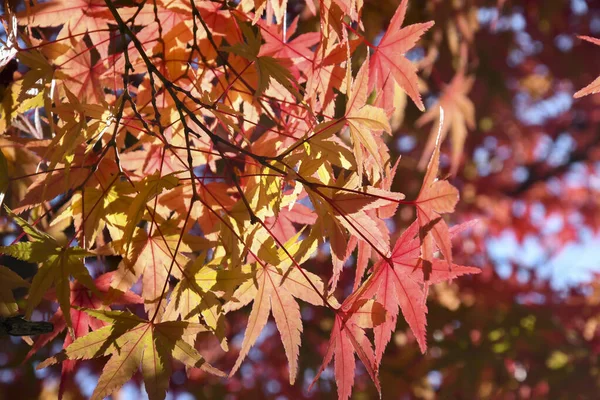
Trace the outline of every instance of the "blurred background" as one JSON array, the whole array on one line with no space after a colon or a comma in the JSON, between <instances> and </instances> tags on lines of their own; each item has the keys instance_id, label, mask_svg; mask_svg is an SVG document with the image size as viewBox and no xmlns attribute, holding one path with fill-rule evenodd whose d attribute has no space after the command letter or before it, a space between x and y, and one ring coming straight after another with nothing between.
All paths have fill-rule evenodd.
<instances>
[{"instance_id":1,"label":"blurred background","mask_svg":"<svg viewBox=\"0 0 600 400\"><path fill-rule=\"evenodd\" d=\"M428 302L428 351L424 356L402 318L383 359L380 374L384 399L595 399L600 397L600 232L600 94L574 99L573 94L600 76L600 47L576 37L580 35L600 37L600 2L588 0L497 0L411 0L405 25L434 19L435 25L407 56L419 65L425 108L433 110L441 103L453 125L442 147L442 168L462 194L456 213L450 215L450 226L476 218L480 221L453 241L455 262L482 268L481 274L432 287ZM337 398L331 365L311 392L307 391L326 350L334 315L302 303L305 321L298 384L289 387L286 359L272 320L236 376L225 381L196 372L187 378L182 367L173 374L169 399L324 399ZM61 366L36 371L35 365L62 348L63 334L26 363L21 364L30 347L19 338L0 339L0 399L56 398ZM393 189L415 199L423 177L413 170L423 160L432 123L423 123L415 105L399 96L390 148L401 160ZM372 43L377 43L400 2L395 0L365 0L362 31ZM84 363L72 378L65 399L89 398L102 364L92 361ZM318 29L318 19L312 15L303 0L288 0L288 21L299 15L299 33ZM375 399L379 396L359 361L353 399ZM204 341L203 354L217 366L232 366L238 352L222 353L215 343ZM233 349L241 344L248 308L231 314L229 327ZM141 377L136 375L114 399L140 399ZM415 217L414 209L406 206L391 223L398 235ZM310 270L326 271L331 260L324 251L311 261ZM342 274L341 293L352 288L353 273ZM52 310L41 312L33 319L47 319ZM0 232L3 243L9 241L10 232Z\"/></svg>"}]
</instances>

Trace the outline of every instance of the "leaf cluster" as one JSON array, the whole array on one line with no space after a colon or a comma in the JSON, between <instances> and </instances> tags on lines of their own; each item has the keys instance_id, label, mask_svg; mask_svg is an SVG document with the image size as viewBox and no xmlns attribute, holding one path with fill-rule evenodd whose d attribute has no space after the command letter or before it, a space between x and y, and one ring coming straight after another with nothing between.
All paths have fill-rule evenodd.
<instances>
[{"instance_id":1,"label":"leaf cluster","mask_svg":"<svg viewBox=\"0 0 600 400\"><path fill-rule=\"evenodd\" d=\"M208 2L164 0L119 3L108 0L50 0L15 14L11 27L26 46L8 45L22 67L3 95L0 171L0 202L7 196L7 214L21 233L12 245L0 248L3 254L40 265L30 284L3 267L0 271L12 284L1 288L2 313L13 316L18 310L11 289L29 285L25 311L28 318L44 299L57 302L56 331L35 339L30 357L64 329L68 331L62 352L40 364L40 368L63 361L63 378L74 370L77 360L108 357L93 396L100 399L117 391L140 368L149 398L165 398L174 359L184 364L188 371L198 368L221 377L224 373L207 362L197 349L204 335L215 336L224 351L229 351L228 319L231 312L249 306L250 310L239 355L229 374L235 375L272 315L289 364L289 384L296 382L303 329L303 304L328 310L335 315L329 346L315 381L333 358L339 399L349 398L355 378L355 353L379 389L378 371L384 351L395 329L400 310L424 353L428 289L431 285L480 270L453 263L451 236L443 215L453 212L460 193L447 180L439 179L440 144L447 131L441 102L422 188L413 201L392 189L398 164L391 159L387 140L398 91L405 92L420 110L424 110L418 86L417 67L405 55L433 25L432 21L402 27L409 3L402 1L377 47L367 42L360 31L362 2L337 0L320 2L319 32L297 33L297 20L286 26L284 5L277 1ZM386 223L400 207L415 207L417 219L397 239ZM337 284L356 250L354 286L349 294L340 290ZM310 270L310 259L327 248L331 258L329 271ZM469 110L468 99L450 112L453 133L460 121L460 106ZM351 68L365 46L372 51L356 72ZM108 256L120 260L116 269L109 268ZM27 160L28 169L18 175L20 160Z\"/></svg>"}]
</instances>

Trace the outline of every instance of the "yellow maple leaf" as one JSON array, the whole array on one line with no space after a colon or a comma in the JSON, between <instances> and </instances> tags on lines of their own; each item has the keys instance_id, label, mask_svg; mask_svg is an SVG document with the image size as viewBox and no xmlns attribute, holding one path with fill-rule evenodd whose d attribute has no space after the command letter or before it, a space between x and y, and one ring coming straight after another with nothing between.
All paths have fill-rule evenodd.
<instances>
[{"instance_id":1,"label":"yellow maple leaf","mask_svg":"<svg viewBox=\"0 0 600 400\"><path fill-rule=\"evenodd\" d=\"M264 250L272 253L270 259L281 260L276 265L264 264L259 265L249 264L236 270L238 274L246 277L245 281L238 287L224 307L226 312L236 310L252 302L253 304L240 353L230 375L235 374L251 348L255 343L267 322L269 315L273 314L277 328L280 333L289 366L290 384L294 383L297 373L300 342L300 336L302 329L300 310L296 297L314 305L324 305L325 287L320 277L297 267L309 258L316 249L318 241L313 237L298 241L299 233L285 244L285 249L279 248L263 246Z\"/></svg>"},{"instance_id":2,"label":"yellow maple leaf","mask_svg":"<svg viewBox=\"0 0 600 400\"><path fill-rule=\"evenodd\" d=\"M165 398L172 372L171 360L176 359L191 368L199 368L218 376L226 375L208 363L188 341L199 333L207 330L204 325L182 321L167 321L157 322L145 320L126 311L84 310L86 313L109 324L76 340L62 352L46 360L37 367L40 369L67 359L89 359L104 356L111 357L105 365L92 395L91 399L102 399L110 395L126 383L140 367L146 390L151 400L160 400Z\"/></svg>"}]
</instances>

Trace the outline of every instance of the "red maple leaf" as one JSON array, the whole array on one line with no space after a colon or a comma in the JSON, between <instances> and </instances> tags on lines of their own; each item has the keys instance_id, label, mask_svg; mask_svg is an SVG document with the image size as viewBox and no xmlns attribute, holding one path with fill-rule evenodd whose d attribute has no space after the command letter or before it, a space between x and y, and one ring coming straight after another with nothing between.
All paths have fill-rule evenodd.
<instances>
[{"instance_id":1,"label":"red maple leaf","mask_svg":"<svg viewBox=\"0 0 600 400\"><path fill-rule=\"evenodd\" d=\"M365 305L365 303L352 302L352 298L348 298L337 311L333 328L327 351L322 364L308 390L310 391L322 373L335 356L334 369L336 384L338 388L338 399L343 400L350 398L355 375L355 353L357 354L376 386L379 393L382 393L377 375L377 368L371 343L365 333L364 327L373 327L373 323L368 323L369 318L361 318L361 310L357 304Z\"/></svg>"},{"instance_id":2,"label":"red maple leaf","mask_svg":"<svg viewBox=\"0 0 600 400\"><path fill-rule=\"evenodd\" d=\"M416 67L405 57L405 53L409 51L429 28L434 25L433 21L411 25L401 28L407 9L408 0L403 0L394 15L386 32L379 43L375 48L370 61L369 92L383 89L376 101L376 105L380 105L389 112L393 106L394 81L398 84L408 95L422 112L424 108L418 89Z\"/></svg>"},{"instance_id":3,"label":"red maple leaf","mask_svg":"<svg viewBox=\"0 0 600 400\"><path fill-rule=\"evenodd\" d=\"M422 352L426 351L426 297L428 285L454 279L459 276L467 274L476 274L481 271L477 268L453 264L450 271L444 260L434 259L427 281L423 270L423 264L419 258L420 244L418 235L419 225L416 220L398 239L391 254L391 264L386 260L381 260L374 268L374 273L367 284L362 297L368 299L375 297L376 301L382 304L386 312L385 322L374 327L374 337L377 365L381 360L385 348L391 339L391 334L396 328L397 317L400 310L416 338ZM453 230L454 234L461 230Z\"/></svg>"}]
</instances>

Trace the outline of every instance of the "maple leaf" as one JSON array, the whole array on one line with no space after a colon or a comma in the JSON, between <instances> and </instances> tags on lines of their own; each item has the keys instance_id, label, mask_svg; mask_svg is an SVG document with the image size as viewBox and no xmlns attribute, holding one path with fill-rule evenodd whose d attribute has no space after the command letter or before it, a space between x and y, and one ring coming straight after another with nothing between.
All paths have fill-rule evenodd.
<instances>
[{"instance_id":1,"label":"maple leaf","mask_svg":"<svg viewBox=\"0 0 600 400\"><path fill-rule=\"evenodd\" d=\"M109 324L76 340L62 352L38 365L38 369L44 368L57 362L67 359L75 360L88 359L104 356L111 356L105 365L92 395L90 399L102 399L112 394L130 379L140 366L146 390L150 399L155 400L165 399L172 370L171 360L176 359L191 368L200 368L207 372L220 376L226 375L207 363L194 347L185 340L207 330L203 325L182 321L167 321L157 322L145 320L127 311L83 310L88 314Z\"/></svg>"},{"instance_id":2,"label":"maple leaf","mask_svg":"<svg viewBox=\"0 0 600 400\"><path fill-rule=\"evenodd\" d=\"M303 152L289 155L285 158L288 165L296 165L300 163L298 174L302 176L312 177L315 173L320 179L319 183L330 184L332 180L332 166L340 167L344 170L356 170L356 163L355 158L351 150L338 138L334 134L344 127L344 120L333 120L328 122L320 123L313 128L314 134L306 138L307 142L304 145L306 153L309 157L305 157ZM286 154L290 152L288 148Z\"/></svg>"},{"instance_id":3,"label":"maple leaf","mask_svg":"<svg viewBox=\"0 0 600 400\"><path fill-rule=\"evenodd\" d=\"M278 25L270 25L261 19L257 24L261 28L262 36L265 42L260 48L259 57L264 56L270 56L278 59L289 60L293 60L292 70L296 79L312 64L313 53L310 48L315 45L320 41L320 35L316 32L310 32L304 33L292 38L297 28L299 17L298 15L291 23L284 35L283 28Z\"/></svg>"},{"instance_id":4,"label":"maple leaf","mask_svg":"<svg viewBox=\"0 0 600 400\"><path fill-rule=\"evenodd\" d=\"M364 1L362 0L332 0L342 9L343 13L350 17L354 21L358 21L360 14L362 10Z\"/></svg>"},{"instance_id":5,"label":"maple leaf","mask_svg":"<svg viewBox=\"0 0 600 400\"><path fill-rule=\"evenodd\" d=\"M372 346L365 332L364 327L373 328L381 318L381 313L376 311L375 315L380 317L373 318L374 307L367 311L368 319L363 314L360 308L356 308L358 303L353 303L351 298L347 298L337 311L327 351L322 364L308 390L310 391L328 365L335 356L334 370L336 384L338 388L338 399L346 400L350 397L355 375L355 353L357 354L375 384L381 397L381 390L377 374L377 367Z\"/></svg>"},{"instance_id":6,"label":"maple leaf","mask_svg":"<svg viewBox=\"0 0 600 400\"><path fill-rule=\"evenodd\" d=\"M437 180L437 176L439 167L439 162L441 139L441 134L444 123L444 110L440 109L439 129L437 135L436 144L429 162L420 192L415 202L417 209L417 218L420 228L419 234L421 238L422 246L422 258L425 263L430 263L433 258L434 248L433 243L436 243L450 268L452 264L452 254L450 236L446 222L442 218L441 214L453 212L456 204L459 198L458 190L446 180Z\"/></svg>"},{"instance_id":7,"label":"maple leaf","mask_svg":"<svg viewBox=\"0 0 600 400\"><path fill-rule=\"evenodd\" d=\"M83 337L91 331L99 330L107 324L103 321L95 318L86 313L82 308L101 310L111 310L102 303L104 296L108 293L113 272L108 272L93 280L98 293L103 295L99 297L78 282L70 282L70 316L73 323L73 335L69 334L65 335L63 349L67 348L75 339ZM56 338L60 333L66 329L66 322L63 312L60 307L50 320L54 327L53 332L38 336L35 340L32 347L26 356L24 362L40 349ZM66 360L62 363L61 380L59 388L59 399L64 392L67 377L74 371L77 360ZM115 305L130 304L138 304L143 302L142 298L131 292L127 292L111 300L111 304ZM56 300L56 294L49 292L45 297L50 300Z\"/></svg>"},{"instance_id":8,"label":"maple leaf","mask_svg":"<svg viewBox=\"0 0 600 400\"><path fill-rule=\"evenodd\" d=\"M18 310L18 306L16 302L12 290L21 287L29 287L29 283L16 273L7 267L0 265L0 281L2 284L0 287L0 317L9 317L17 314Z\"/></svg>"},{"instance_id":9,"label":"maple leaf","mask_svg":"<svg viewBox=\"0 0 600 400\"><path fill-rule=\"evenodd\" d=\"M347 9L346 5L342 2L342 4L336 0L319 1L320 11L320 27L322 32L323 40L332 42L338 39L344 38L343 28L342 23L345 16L343 9Z\"/></svg>"},{"instance_id":10,"label":"maple leaf","mask_svg":"<svg viewBox=\"0 0 600 400\"><path fill-rule=\"evenodd\" d=\"M378 97L378 103L383 105L384 110L391 110L395 82L405 91L419 109L423 111L424 109L417 83L416 67L405 57L405 53L409 51L426 31L434 25L433 21L411 25L401 28L407 10L408 0L403 0L396 11L387 30L373 52L370 63L369 84L369 92L376 90L381 91Z\"/></svg>"},{"instance_id":11,"label":"maple leaf","mask_svg":"<svg viewBox=\"0 0 600 400\"><path fill-rule=\"evenodd\" d=\"M276 265L268 265L256 266L246 265L238 271L248 277L232 295L232 299L225 306L225 312L236 310L254 301L239 356L229 376L237 371L266 324L268 317L272 313L283 343L289 366L290 385L295 382L298 366L298 360L302 328L300 309L295 297L314 305L324 305L324 284L319 277L307 271L300 271L288 257L284 249L280 249L271 256L281 261ZM295 259L297 264L302 264L316 249L317 242L313 239L306 239L302 241L296 241L299 234L285 244L288 253ZM267 245L262 247L267 251Z\"/></svg>"},{"instance_id":12,"label":"maple leaf","mask_svg":"<svg viewBox=\"0 0 600 400\"><path fill-rule=\"evenodd\" d=\"M577 98L583 97L590 94L595 94L600 92L600 76L591 83L585 87L576 92L572 97ZM582 39L597 45L600 46L600 39L592 37L586 36L578 36L578 38Z\"/></svg>"},{"instance_id":13,"label":"maple leaf","mask_svg":"<svg viewBox=\"0 0 600 400\"><path fill-rule=\"evenodd\" d=\"M419 224L416 220L407 228L397 240L390 257L390 261L382 260L373 267L374 272L362 289L361 297L368 299L375 297L376 301L382 305L386 312L386 318L384 323L374 327L375 358L378 365L381 361L384 351L391 338L391 333L395 331L399 309L403 315L414 335L422 352L426 351L426 316L427 310L426 301L427 285L453 279L464 274L474 274L481 273L480 269L453 264L449 272L446 262L437 259L433 260L431 270L426 280L424 275L423 264L419 259L420 243L418 235Z\"/></svg>"},{"instance_id":14,"label":"maple leaf","mask_svg":"<svg viewBox=\"0 0 600 400\"><path fill-rule=\"evenodd\" d=\"M0 252L21 260L41 264L31 284L26 310L26 318L30 318L31 314L36 306L40 303L47 290L54 284L56 288L56 296L63 312L68 326L72 328L72 321L70 317L70 287L69 276L72 276L92 291L96 290L94 283L83 261L83 258L94 255L78 247L64 247L49 235L38 230L6 208L12 219L28 234L31 241L27 242L19 242L7 247L0 247Z\"/></svg>"},{"instance_id":15,"label":"maple leaf","mask_svg":"<svg viewBox=\"0 0 600 400\"><path fill-rule=\"evenodd\" d=\"M449 84L444 89L437 104L428 110L416 121L416 125L419 127L433 121L439 121L440 110L443 109L445 116L445 123L442 128L440 141L443 141L450 130L451 133L452 144L451 163L451 175L455 175L458 169L468 129L472 131L475 127L475 111L473 102L467 97L467 93L471 90L474 82L474 77L466 77L464 68L460 68ZM437 123L432 126L429 138L423 152L419 165L420 168L424 168L436 144L436 132L440 131Z\"/></svg>"},{"instance_id":16,"label":"maple leaf","mask_svg":"<svg viewBox=\"0 0 600 400\"><path fill-rule=\"evenodd\" d=\"M23 90L19 94L19 98L24 98L24 94L31 91L43 92L46 86L54 77L55 67L51 60L61 55L70 48L64 44L56 42L43 47L40 50L34 49L26 51L20 51L17 56L21 63L28 67L29 70L24 74L22 84Z\"/></svg>"}]
</instances>

